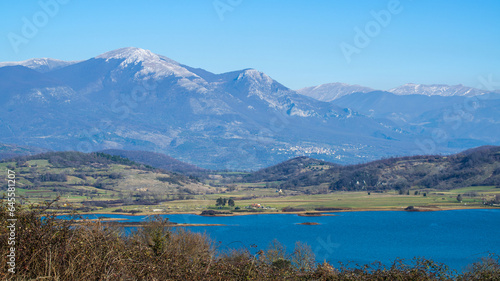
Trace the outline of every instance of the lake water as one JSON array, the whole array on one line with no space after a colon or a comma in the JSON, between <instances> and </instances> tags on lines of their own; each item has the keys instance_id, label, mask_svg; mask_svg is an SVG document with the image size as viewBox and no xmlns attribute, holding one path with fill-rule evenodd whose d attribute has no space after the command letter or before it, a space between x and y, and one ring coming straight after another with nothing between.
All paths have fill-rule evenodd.
<instances>
[{"instance_id":1,"label":"lake water","mask_svg":"<svg viewBox=\"0 0 500 281\"><path fill-rule=\"evenodd\" d=\"M311 246L319 262L326 260L336 266L338 261L365 264L378 261L388 264L396 258L412 259L414 257L423 257L444 263L453 269L462 270L466 266L491 253L500 254L500 210L463 210L427 212L376 211L336 213L336 216L304 217L292 214L272 214L225 217L205 217L194 215L162 215L176 223L193 223L224 224L224 226L187 227L192 231L205 232L218 243L221 250L232 248L248 248L252 254L266 248L273 239L278 239L291 253L296 241L304 242ZM89 215L89 219L98 216L129 219L127 221L144 221L145 216L107 215ZM315 222L321 225L297 225L304 222Z\"/></svg>"}]
</instances>

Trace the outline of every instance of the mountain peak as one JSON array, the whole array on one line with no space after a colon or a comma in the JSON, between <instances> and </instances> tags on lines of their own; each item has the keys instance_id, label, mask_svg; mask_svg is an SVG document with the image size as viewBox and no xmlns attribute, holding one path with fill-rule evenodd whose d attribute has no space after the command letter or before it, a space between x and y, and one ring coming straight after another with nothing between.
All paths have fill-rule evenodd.
<instances>
[{"instance_id":1,"label":"mountain peak","mask_svg":"<svg viewBox=\"0 0 500 281\"><path fill-rule=\"evenodd\" d=\"M117 60L123 60L120 65L120 69L124 69L131 65L142 64L142 70L136 73L136 79L140 76L158 78L173 75L180 77L187 77L198 76L191 72L172 59L154 53L149 50L133 47L126 47L104 53L94 58L97 59L103 59L107 61L116 59Z\"/></svg>"},{"instance_id":2,"label":"mountain peak","mask_svg":"<svg viewBox=\"0 0 500 281\"><path fill-rule=\"evenodd\" d=\"M110 60L111 59L130 59L136 61L142 61L154 59L159 59L159 56L155 54L148 50L134 47L126 47L107 52L94 58Z\"/></svg>"},{"instance_id":3,"label":"mountain peak","mask_svg":"<svg viewBox=\"0 0 500 281\"><path fill-rule=\"evenodd\" d=\"M244 69L240 74L237 79L239 80L245 78L249 78L255 81L261 82L272 83L273 81L273 79L264 73L259 71L255 69L250 68L248 69Z\"/></svg>"}]
</instances>

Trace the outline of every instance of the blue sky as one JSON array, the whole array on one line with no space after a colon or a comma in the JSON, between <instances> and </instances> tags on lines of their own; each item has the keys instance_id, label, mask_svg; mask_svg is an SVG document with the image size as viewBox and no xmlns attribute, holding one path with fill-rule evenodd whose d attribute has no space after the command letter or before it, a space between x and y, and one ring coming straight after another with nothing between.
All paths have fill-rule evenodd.
<instances>
[{"instance_id":1,"label":"blue sky","mask_svg":"<svg viewBox=\"0 0 500 281\"><path fill-rule=\"evenodd\" d=\"M57 3L58 10L54 12L54 5L49 5L48 13L38 1L0 1L0 61L15 61L38 57L48 57L66 60L83 60L117 48L131 46L143 48L164 55L184 64L218 73L253 67L266 73L286 86L294 89L332 82L358 84L379 89L388 89L408 82L428 84L463 84L474 87L479 85L478 77L491 75L500 81L500 1L486 1L368 0L364 1L336 0L299 1L295 0L210 0L142 1L120 0L96 1L58 0L41 0L40 3ZM37 31L23 34L24 18L32 24L38 24ZM356 30L361 30L370 41L356 41ZM390 20L376 20L372 13L390 15ZM340 46L350 46L351 55L346 56Z\"/></svg>"}]
</instances>

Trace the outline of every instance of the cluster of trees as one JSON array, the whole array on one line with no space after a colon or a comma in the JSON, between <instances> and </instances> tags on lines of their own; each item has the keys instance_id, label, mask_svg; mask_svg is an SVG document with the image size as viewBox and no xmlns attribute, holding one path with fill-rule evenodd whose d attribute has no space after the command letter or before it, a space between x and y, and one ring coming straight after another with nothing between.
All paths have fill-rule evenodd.
<instances>
[{"instance_id":1,"label":"cluster of trees","mask_svg":"<svg viewBox=\"0 0 500 281\"><path fill-rule=\"evenodd\" d=\"M233 199L231 198L228 199L226 198L219 197L216 201L216 206L224 207L226 204L231 207L234 207L235 203Z\"/></svg>"},{"instance_id":2,"label":"cluster of trees","mask_svg":"<svg viewBox=\"0 0 500 281\"><path fill-rule=\"evenodd\" d=\"M45 173L38 176L37 179L42 182L66 182L67 180L67 175L63 173L58 174L56 173Z\"/></svg>"}]
</instances>

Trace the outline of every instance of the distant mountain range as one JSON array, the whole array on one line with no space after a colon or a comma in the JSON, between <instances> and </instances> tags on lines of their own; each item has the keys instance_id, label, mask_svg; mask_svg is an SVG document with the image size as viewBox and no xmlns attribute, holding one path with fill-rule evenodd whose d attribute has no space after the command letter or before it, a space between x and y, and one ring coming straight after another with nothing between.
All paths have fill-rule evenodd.
<instances>
[{"instance_id":1,"label":"distant mountain range","mask_svg":"<svg viewBox=\"0 0 500 281\"><path fill-rule=\"evenodd\" d=\"M448 97L453 96L465 96L470 97L493 93L491 92L461 85L452 85L454 86L440 84L436 85L427 85L410 83L385 91L397 95L413 95L436 96L444 96ZM303 95L311 97L321 101L329 102L354 93L365 93L379 91L371 88L357 85L351 85L343 83L329 83L312 87L308 87L297 90L297 92Z\"/></svg>"},{"instance_id":2,"label":"distant mountain range","mask_svg":"<svg viewBox=\"0 0 500 281\"><path fill-rule=\"evenodd\" d=\"M500 141L498 118L499 95L492 93L473 96L474 91L454 89L433 91L441 96L434 96L428 86L409 87L406 95L394 89L389 92L374 91L363 86L351 86L337 83L294 91L253 68L219 74L181 64L166 57L138 48L123 48L106 53L84 61L66 62L49 59L35 59L17 63L0 63L0 105L3 109L0 113L0 142L58 150L98 151L105 149L139 150L164 153L180 160L208 169L258 169L297 156L305 155L338 163L358 163L390 156L429 153L451 153L484 144L498 145ZM415 95L417 90L423 90L422 94Z\"/></svg>"},{"instance_id":3,"label":"distant mountain range","mask_svg":"<svg viewBox=\"0 0 500 281\"><path fill-rule=\"evenodd\" d=\"M23 66L34 70L43 73L62 68L79 62L80 61L64 61L55 59L47 58L40 58L38 59L31 59L19 62L0 62L0 67L11 66Z\"/></svg>"},{"instance_id":4,"label":"distant mountain range","mask_svg":"<svg viewBox=\"0 0 500 281\"><path fill-rule=\"evenodd\" d=\"M388 90L388 91L397 95L415 95L438 96L474 96L481 95L489 93L489 91L486 91L461 85L452 85L454 86L440 84L434 85L426 85L409 83L399 87Z\"/></svg>"}]
</instances>

